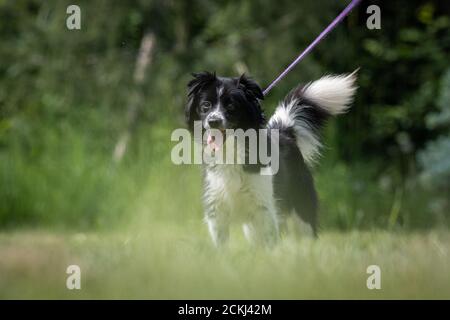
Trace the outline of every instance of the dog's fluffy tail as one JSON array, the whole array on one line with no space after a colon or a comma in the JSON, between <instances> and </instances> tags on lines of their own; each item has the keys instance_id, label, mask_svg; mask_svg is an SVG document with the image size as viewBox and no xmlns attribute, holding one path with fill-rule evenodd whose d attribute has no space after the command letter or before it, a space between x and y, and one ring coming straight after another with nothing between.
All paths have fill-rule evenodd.
<instances>
[{"instance_id":1,"label":"dog's fluffy tail","mask_svg":"<svg viewBox=\"0 0 450 320\"><path fill-rule=\"evenodd\" d=\"M315 81L304 86L300 86L291 91L278 106L269 121L268 125L269 129L279 129L281 134L283 132L295 138L298 147L305 161L309 165L313 165L318 156L321 146L319 135L321 129L329 117L346 112L349 108L353 100L353 97L357 88L355 84L356 80L356 71L350 74L331 76L325 76Z\"/></svg>"}]
</instances>

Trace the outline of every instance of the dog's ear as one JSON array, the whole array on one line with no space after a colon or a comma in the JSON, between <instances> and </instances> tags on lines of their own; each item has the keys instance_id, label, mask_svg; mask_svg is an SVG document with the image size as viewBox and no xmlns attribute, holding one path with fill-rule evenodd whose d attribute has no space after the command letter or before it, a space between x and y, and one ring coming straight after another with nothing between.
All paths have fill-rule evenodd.
<instances>
[{"instance_id":1,"label":"dog's ear","mask_svg":"<svg viewBox=\"0 0 450 320\"><path fill-rule=\"evenodd\" d=\"M208 72L202 72L198 73L192 73L193 78L194 79L190 80L187 86L188 88L188 100L185 109L185 114L186 122L192 131L194 126L194 121L201 120L197 112L195 104L195 95L198 94L203 87L213 82L217 79L215 72L212 73Z\"/></svg>"},{"instance_id":2,"label":"dog's ear","mask_svg":"<svg viewBox=\"0 0 450 320\"><path fill-rule=\"evenodd\" d=\"M262 90L258 84L252 79L248 77L243 73L237 80L237 87L243 91L247 99L250 103L248 104L249 108L250 115L253 122L251 126L253 128L262 126L265 122L265 118L264 113L260 105L259 100L263 100L264 96Z\"/></svg>"},{"instance_id":3,"label":"dog's ear","mask_svg":"<svg viewBox=\"0 0 450 320\"><path fill-rule=\"evenodd\" d=\"M263 100L264 98L263 92L260 86L252 79L248 77L244 74L243 74L238 78L238 82L237 86L240 87L241 85L244 89L244 92L248 95L256 100L256 99Z\"/></svg>"},{"instance_id":4,"label":"dog's ear","mask_svg":"<svg viewBox=\"0 0 450 320\"><path fill-rule=\"evenodd\" d=\"M210 73L212 72L203 71L205 72L195 73L192 74L193 78L187 85L188 89L188 96L190 97L198 93L204 86L213 82L217 79L216 74L215 72Z\"/></svg>"}]
</instances>

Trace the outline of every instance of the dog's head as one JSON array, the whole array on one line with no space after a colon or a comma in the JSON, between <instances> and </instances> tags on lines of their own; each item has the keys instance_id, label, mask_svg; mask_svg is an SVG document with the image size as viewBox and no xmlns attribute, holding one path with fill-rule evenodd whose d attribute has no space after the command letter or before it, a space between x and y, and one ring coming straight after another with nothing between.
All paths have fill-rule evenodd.
<instances>
[{"instance_id":1,"label":"dog's head","mask_svg":"<svg viewBox=\"0 0 450 320\"><path fill-rule=\"evenodd\" d=\"M200 121L204 130L216 129L224 133L226 129L241 129L246 130L251 128L258 129L264 125L265 121L264 115L259 102L264 98L262 91L257 83L244 75L234 78L217 77L215 73L205 72L192 74L194 78L188 83L188 102L185 110L186 120L190 129L193 130L194 126L194 121Z\"/></svg>"}]
</instances>

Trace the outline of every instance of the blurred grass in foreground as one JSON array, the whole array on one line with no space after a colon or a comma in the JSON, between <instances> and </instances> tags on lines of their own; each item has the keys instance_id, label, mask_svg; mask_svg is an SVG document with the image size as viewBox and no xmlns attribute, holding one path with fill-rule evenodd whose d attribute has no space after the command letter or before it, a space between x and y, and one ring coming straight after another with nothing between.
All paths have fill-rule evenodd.
<instances>
[{"instance_id":1,"label":"blurred grass in foreground","mask_svg":"<svg viewBox=\"0 0 450 320\"><path fill-rule=\"evenodd\" d=\"M380 231L343 233L327 232L322 234L319 240L286 238L272 250L253 248L247 245L241 237L234 238L227 250L217 251L209 242L204 228L196 223L177 225L155 223L150 226L134 228L122 233L111 232L79 234L67 234L41 231L1 233L0 238L0 298L62 298L66 299L95 298L210 299L221 298L228 299L237 298L241 299L360 298L410 298L450 298L450 258L449 254L450 236L448 232L436 231L428 233L394 234ZM66 267L74 263L81 267L81 290L66 290ZM366 268L373 263L381 267L381 290L367 290L366 285Z\"/></svg>"}]
</instances>

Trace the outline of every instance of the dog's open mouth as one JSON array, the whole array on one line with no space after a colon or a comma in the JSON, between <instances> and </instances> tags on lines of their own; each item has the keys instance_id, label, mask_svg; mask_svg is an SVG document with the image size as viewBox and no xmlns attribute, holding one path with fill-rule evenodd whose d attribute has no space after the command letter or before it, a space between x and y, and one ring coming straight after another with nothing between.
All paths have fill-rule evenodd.
<instances>
[{"instance_id":1,"label":"dog's open mouth","mask_svg":"<svg viewBox=\"0 0 450 320\"><path fill-rule=\"evenodd\" d=\"M225 139L225 130L221 129L213 129L207 131L207 139L206 143L212 151L217 151L222 147L224 139Z\"/></svg>"}]
</instances>

